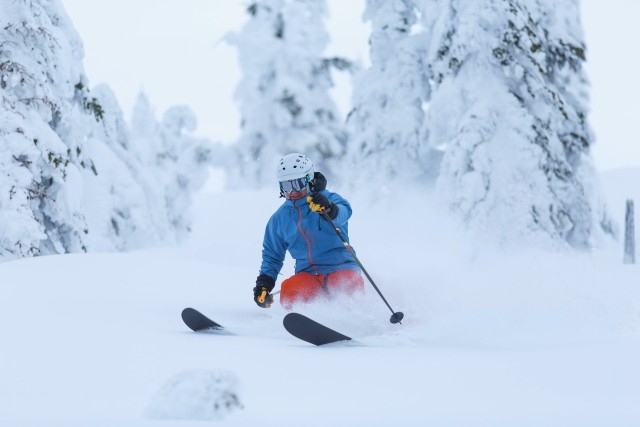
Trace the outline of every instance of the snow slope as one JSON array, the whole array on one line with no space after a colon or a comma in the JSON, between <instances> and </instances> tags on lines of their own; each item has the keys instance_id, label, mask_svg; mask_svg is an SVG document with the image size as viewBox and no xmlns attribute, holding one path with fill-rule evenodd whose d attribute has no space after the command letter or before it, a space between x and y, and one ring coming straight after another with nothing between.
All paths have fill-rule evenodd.
<instances>
[{"instance_id":1,"label":"snow slope","mask_svg":"<svg viewBox=\"0 0 640 427\"><path fill-rule=\"evenodd\" d=\"M395 423L412 426L637 426L640 422L640 272L638 265L622 265L622 243L588 254L498 253L470 241L449 222L432 211L427 202L410 195L387 196L377 206L346 191L340 192L352 202L351 240L360 258L394 309L406 313L402 326L388 323L390 312L368 283L365 297L298 307L299 311L357 338L356 342L317 348L291 337L280 325L284 312L277 304L267 311L254 305L251 289L259 266L263 226L279 202L275 189L270 192L208 192L198 197L194 235L184 246L127 253L49 256L0 264L0 426L202 426L205 418L226 426L386 426ZM604 186L618 223L626 198L639 196L628 182L640 182L640 169L605 174ZM228 327L234 335L203 335L190 332L182 323L179 312L186 306L194 306ZM293 272L290 260L282 273Z\"/></svg>"}]
</instances>

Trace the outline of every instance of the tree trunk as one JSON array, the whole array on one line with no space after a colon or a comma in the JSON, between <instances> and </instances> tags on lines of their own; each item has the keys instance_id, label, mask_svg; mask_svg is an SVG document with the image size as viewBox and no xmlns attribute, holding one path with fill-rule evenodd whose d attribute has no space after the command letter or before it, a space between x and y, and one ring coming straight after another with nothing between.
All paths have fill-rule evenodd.
<instances>
[{"instance_id":1,"label":"tree trunk","mask_svg":"<svg viewBox=\"0 0 640 427\"><path fill-rule=\"evenodd\" d=\"M635 264L635 241L634 218L634 203L632 199L628 199L626 203L625 228L624 253L624 264Z\"/></svg>"}]
</instances>

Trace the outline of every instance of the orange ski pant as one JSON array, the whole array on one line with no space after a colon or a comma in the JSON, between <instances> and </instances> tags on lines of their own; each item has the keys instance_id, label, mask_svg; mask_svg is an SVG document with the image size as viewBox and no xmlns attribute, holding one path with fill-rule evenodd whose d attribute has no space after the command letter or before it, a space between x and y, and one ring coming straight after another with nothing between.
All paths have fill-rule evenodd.
<instances>
[{"instance_id":1,"label":"orange ski pant","mask_svg":"<svg viewBox=\"0 0 640 427\"><path fill-rule=\"evenodd\" d=\"M341 293L351 294L364 291L364 281L359 271L351 270L340 270L331 273L315 275L305 272L298 273L283 281L281 285L280 302L286 309L290 309L295 303L302 302L308 302L316 298L321 295L329 296Z\"/></svg>"}]
</instances>

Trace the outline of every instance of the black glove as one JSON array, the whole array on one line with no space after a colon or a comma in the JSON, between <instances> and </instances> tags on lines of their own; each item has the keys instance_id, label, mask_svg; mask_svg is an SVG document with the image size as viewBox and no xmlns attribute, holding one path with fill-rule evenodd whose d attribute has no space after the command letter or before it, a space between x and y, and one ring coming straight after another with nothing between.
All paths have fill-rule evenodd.
<instances>
[{"instance_id":1,"label":"black glove","mask_svg":"<svg viewBox=\"0 0 640 427\"><path fill-rule=\"evenodd\" d=\"M327 181L327 180L324 176L324 175L319 172L315 172L314 175L314 179L312 180L310 188L312 192L318 192L322 190L326 189Z\"/></svg>"},{"instance_id":2,"label":"black glove","mask_svg":"<svg viewBox=\"0 0 640 427\"><path fill-rule=\"evenodd\" d=\"M253 289L254 295L254 300L259 307L265 308L269 308L272 304L274 300L273 296L269 294L275 286L275 280L269 276L264 274L260 274L256 280L256 285Z\"/></svg>"},{"instance_id":3,"label":"black glove","mask_svg":"<svg viewBox=\"0 0 640 427\"><path fill-rule=\"evenodd\" d=\"M320 213L322 210L326 213L331 220L335 219L338 214L338 206L330 202L327 197L319 193L315 193L314 195L307 197L307 201L309 204L312 211Z\"/></svg>"}]
</instances>

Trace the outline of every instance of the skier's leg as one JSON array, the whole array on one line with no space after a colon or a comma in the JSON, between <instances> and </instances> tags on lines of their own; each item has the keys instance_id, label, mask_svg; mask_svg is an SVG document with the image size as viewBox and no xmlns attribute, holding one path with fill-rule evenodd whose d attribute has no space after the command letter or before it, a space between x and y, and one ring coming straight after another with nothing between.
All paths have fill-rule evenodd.
<instances>
[{"instance_id":1,"label":"skier's leg","mask_svg":"<svg viewBox=\"0 0 640 427\"><path fill-rule=\"evenodd\" d=\"M316 276L306 272L300 272L283 281L281 285L280 298L280 302L285 309L291 309L294 304L300 302L308 302L324 292L322 288L324 279L324 275L318 275Z\"/></svg>"},{"instance_id":2,"label":"skier's leg","mask_svg":"<svg viewBox=\"0 0 640 427\"><path fill-rule=\"evenodd\" d=\"M364 292L364 281L360 272L355 270L338 270L340 271L333 272L328 275L327 286L330 291L343 292L350 294L358 292Z\"/></svg>"}]
</instances>

